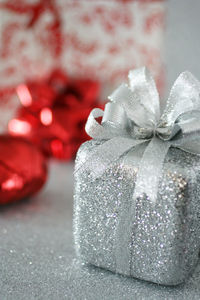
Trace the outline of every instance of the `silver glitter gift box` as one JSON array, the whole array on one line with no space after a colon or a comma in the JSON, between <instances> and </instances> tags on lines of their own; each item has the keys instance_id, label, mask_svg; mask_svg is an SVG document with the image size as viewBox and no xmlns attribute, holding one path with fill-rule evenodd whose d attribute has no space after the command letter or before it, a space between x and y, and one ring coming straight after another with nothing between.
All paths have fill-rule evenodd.
<instances>
[{"instance_id":1,"label":"silver glitter gift box","mask_svg":"<svg viewBox=\"0 0 200 300\"><path fill-rule=\"evenodd\" d=\"M138 69L129 73L130 86L122 85L110 97L111 102L106 105L104 112L97 110L92 111L86 126L86 131L94 139L83 144L78 151L75 168L74 225L75 244L78 256L85 262L118 273L166 285L174 285L184 282L191 274L197 265L200 246L200 160L199 118L200 102L199 96L200 84L189 72L182 73L175 83L162 115L154 110L155 119L150 114L145 115L152 107L148 106L147 98L155 108L158 102L157 92L153 81L146 69ZM98 116L103 116L102 123L98 123Z\"/></svg>"}]
</instances>

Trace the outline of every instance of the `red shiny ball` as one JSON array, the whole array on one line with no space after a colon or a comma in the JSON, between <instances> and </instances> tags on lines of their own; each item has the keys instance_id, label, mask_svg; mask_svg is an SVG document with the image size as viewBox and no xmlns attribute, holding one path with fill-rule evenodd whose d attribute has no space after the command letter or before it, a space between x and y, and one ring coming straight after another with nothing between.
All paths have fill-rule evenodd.
<instances>
[{"instance_id":1,"label":"red shiny ball","mask_svg":"<svg viewBox=\"0 0 200 300\"><path fill-rule=\"evenodd\" d=\"M103 107L99 103L99 98L100 86L98 82L88 79L69 79L67 75L60 70L56 70L47 78L42 81L29 82L19 85L16 90L19 98L22 105L14 119L10 120L8 127L9 133L14 136L21 136L25 137L38 146L46 156L50 156L61 159L69 160L74 158L79 147L83 142L89 139L84 129L87 118L93 107Z\"/></svg>"},{"instance_id":2,"label":"red shiny ball","mask_svg":"<svg viewBox=\"0 0 200 300\"><path fill-rule=\"evenodd\" d=\"M0 138L0 204L7 204L13 202L15 202L32 195L39 191L44 184L46 180L47 176L47 170L46 161L44 157L41 153L36 147L26 140L22 138L18 137L13 137L6 135L1 135Z\"/></svg>"}]
</instances>

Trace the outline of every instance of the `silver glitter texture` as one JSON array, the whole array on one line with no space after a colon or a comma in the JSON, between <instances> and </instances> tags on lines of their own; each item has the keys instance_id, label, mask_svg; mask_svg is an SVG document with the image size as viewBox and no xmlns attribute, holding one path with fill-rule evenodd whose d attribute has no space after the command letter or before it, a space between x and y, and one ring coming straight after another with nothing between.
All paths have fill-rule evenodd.
<instances>
[{"instance_id":1,"label":"silver glitter texture","mask_svg":"<svg viewBox=\"0 0 200 300\"><path fill-rule=\"evenodd\" d=\"M170 148L164 162L163 170L159 180L158 199L154 205L145 195L137 198L135 216L132 220L132 234L130 244L130 257L129 261L131 272L130 276L165 285L176 285L185 281L191 275L197 264L200 245L200 205L199 201L200 189L200 158L196 155L191 154L176 148ZM121 257L116 257L116 245L123 247L123 235L117 237L116 230L122 210L126 210L133 198L134 187L139 164L146 145L140 144L119 159L106 170L102 177L91 181L89 168L75 173L74 214L74 231L76 251L80 259L87 263L116 272L116 258L119 262ZM105 141L92 140L83 144L80 148L77 155L76 166L81 165L95 148Z\"/></svg>"}]
</instances>

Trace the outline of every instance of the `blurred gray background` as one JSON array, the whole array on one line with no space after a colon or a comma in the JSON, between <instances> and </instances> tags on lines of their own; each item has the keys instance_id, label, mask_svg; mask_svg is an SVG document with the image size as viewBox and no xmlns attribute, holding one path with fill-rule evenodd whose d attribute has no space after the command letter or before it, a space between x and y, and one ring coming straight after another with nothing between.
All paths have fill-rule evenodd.
<instances>
[{"instance_id":1,"label":"blurred gray background","mask_svg":"<svg viewBox=\"0 0 200 300\"><path fill-rule=\"evenodd\" d=\"M169 90L173 82L176 78L182 71L187 70L191 71L199 80L200 78L200 61L199 63L200 55L200 0L168 0L166 4L167 4L167 14L166 47L165 60L167 71L166 77L167 79L167 85L166 89Z\"/></svg>"}]
</instances>

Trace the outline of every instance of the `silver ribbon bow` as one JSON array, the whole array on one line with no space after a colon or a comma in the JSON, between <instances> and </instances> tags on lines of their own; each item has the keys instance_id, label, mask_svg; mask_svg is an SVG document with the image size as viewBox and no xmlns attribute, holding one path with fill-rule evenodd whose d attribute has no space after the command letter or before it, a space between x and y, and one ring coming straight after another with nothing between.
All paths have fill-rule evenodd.
<instances>
[{"instance_id":1,"label":"silver ribbon bow","mask_svg":"<svg viewBox=\"0 0 200 300\"><path fill-rule=\"evenodd\" d=\"M90 171L91 176L94 180L100 177L112 163L131 150L138 144L146 143L147 145L139 165L132 202L128 214L121 216L116 234L121 240L123 235L122 246L116 245L117 272L130 274L130 260L128 247L131 235L131 226L135 210L135 200L137 197L145 194L152 203L156 204L159 180L162 173L164 160L170 147L176 147L188 152L195 154L200 154L200 82L189 72L183 72L176 80L172 88L163 113L161 115L159 97L155 83L146 67L129 71L129 85L123 84L113 92L109 98L110 102L106 104L104 111L100 109L93 109L88 118L85 129L89 136L96 139L106 140L104 143L96 147L90 155L82 164L77 166L75 172L86 169ZM96 120L102 116L101 124Z\"/></svg>"}]
</instances>

